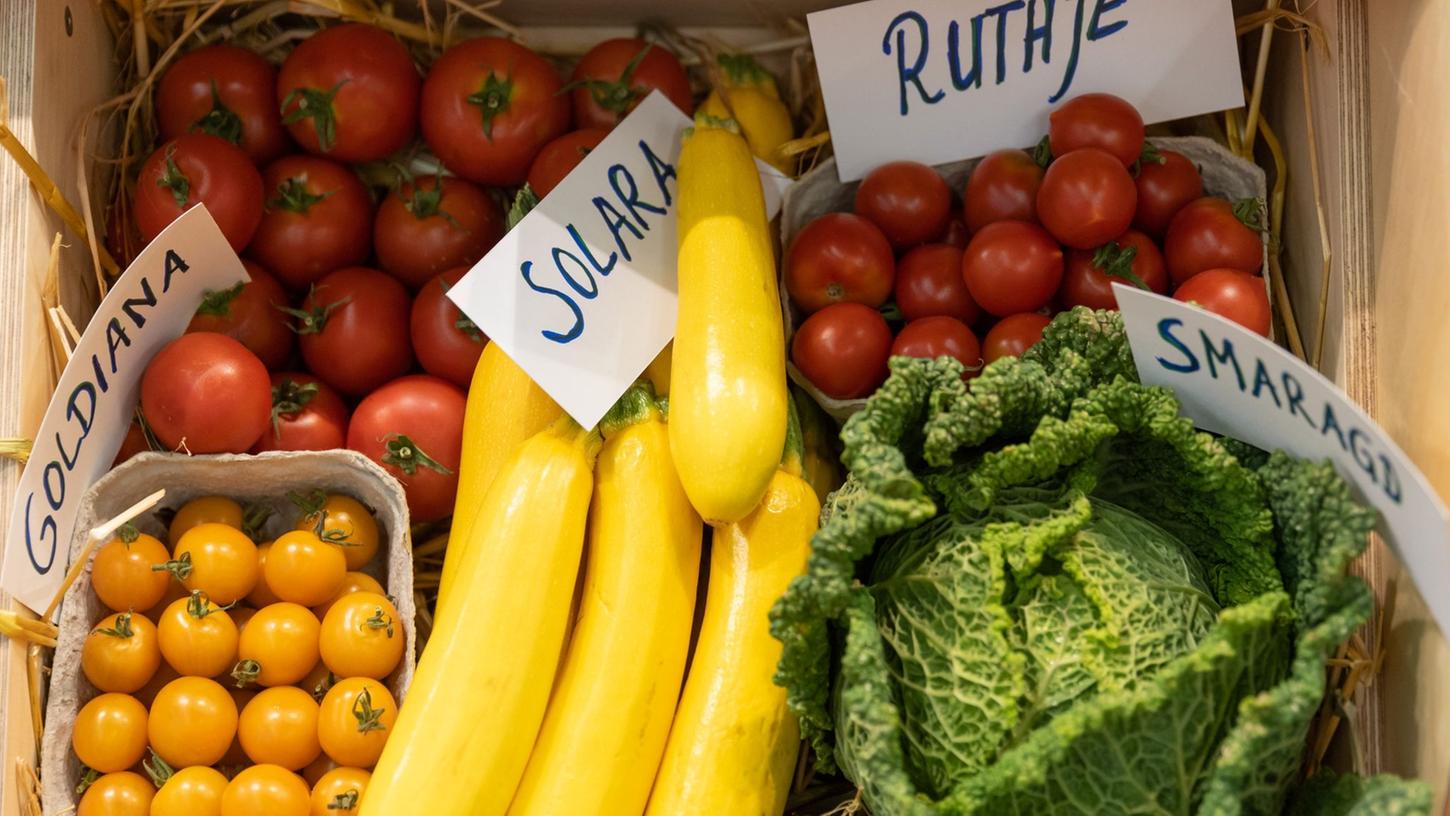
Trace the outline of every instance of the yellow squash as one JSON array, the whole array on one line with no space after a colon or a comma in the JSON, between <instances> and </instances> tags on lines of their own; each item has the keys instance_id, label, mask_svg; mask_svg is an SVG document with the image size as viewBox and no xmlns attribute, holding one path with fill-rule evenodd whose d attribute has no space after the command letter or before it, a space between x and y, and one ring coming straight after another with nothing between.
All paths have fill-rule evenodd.
<instances>
[{"instance_id":1,"label":"yellow squash","mask_svg":"<svg viewBox=\"0 0 1450 816\"><path fill-rule=\"evenodd\" d=\"M678 164L679 197L678 316L671 371L669 435L672 455L687 495L703 519L710 524L727 524L744 518L759 502L781 457L787 421L784 337L772 245L769 237L761 186L750 151L733 124L698 115L693 132L686 136Z\"/></svg>"},{"instance_id":2,"label":"yellow squash","mask_svg":"<svg viewBox=\"0 0 1450 816\"><path fill-rule=\"evenodd\" d=\"M791 114L781 99L774 78L749 55L721 54L718 60L721 70L722 85L708 96L701 109L705 114L722 119L730 118L738 121L753 154L785 173L793 176L795 159L780 154L779 147L795 137Z\"/></svg>"},{"instance_id":3,"label":"yellow squash","mask_svg":"<svg viewBox=\"0 0 1450 816\"><path fill-rule=\"evenodd\" d=\"M793 405L798 406L803 448L802 477L813 487L820 502L824 505L827 496L842 485L844 477L839 454L839 430L832 418L828 415L806 393L792 388Z\"/></svg>"},{"instance_id":4,"label":"yellow squash","mask_svg":"<svg viewBox=\"0 0 1450 816\"><path fill-rule=\"evenodd\" d=\"M361 804L361 816L420 814L431 816L502 816L511 801L544 717L550 689L560 660L581 555L599 437L564 417L517 448L489 488L475 519L479 531L458 568L456 596L439 608L428 644Z\"/></svg>"},{"instance_id":5,"label":"yellow squash","mask_svg":"<svg viewBox=\"0 0 1450 816\"><path fill-rule=\"evenodd\" d=\"M700 560L702 524L681 488L670 457L666 427L648 382L633 387L601 423L605 441L596 465L596 487L590 511L587 554L579 617L539 735L509 816L616 816L642 813L662 755L682 683L689 648Z\"/></svg>"},{"instance_id":6,"label":"yellow squash","mask_svg":"<svg viewBox=\"0 0 1450 816\"><path fill-rule=\"evenodd\" d=\"M786 461L774 475L758 509L740 522L713 529L705 611L694 656L647 811L648 816L678 816L682 814L730 814L734 816L780 816L789 792L799 741L798 723L787 707L785 690L772 682L782 646L769 632L768 612L794 578L805 570L820 508L813 489L801 478L797 438Z\"/></svg>"},{"instance_id":7,"label":"yellow squash","mask_svg":"<svg viewBox=\"0 0 1450 816\"><path fill-rule=\"evenodd\" d=\"M440 605L448 595L465 551L473 540L472 522L493 479L518 445L558 419L563 411L538 385L494 343L488 343L475 368L466 405L458 486L448 548L444 562L438 595Z\"/></svg>"},{"instance_id":8,"label":"yellow squash","mask_svg":"<svg viewBox=\"0 0 1450 816\"><path fill-rule=\"evenodd\" d=\"M651 382L658 397L667 397L670 391L673 341L667 344L645 370L643 377Z\"/></svg>"}]
</instances>

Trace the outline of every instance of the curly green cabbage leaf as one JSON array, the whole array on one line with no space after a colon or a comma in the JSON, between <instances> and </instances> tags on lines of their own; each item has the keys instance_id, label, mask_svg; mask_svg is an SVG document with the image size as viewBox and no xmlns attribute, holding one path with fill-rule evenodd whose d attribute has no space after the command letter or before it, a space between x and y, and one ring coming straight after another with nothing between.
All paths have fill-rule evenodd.
<instances>
[{"instance_id":1,"label":"curly green cabbage leaf","mask_svg":"<svg viewBox=\"0 0 1450 816\"><path fill-rule=\"evenodd\" d=\"M1275 454L1238 458L1245 448L1195 431L1168 390L1139 385L1118 315L1079 309L1058 317L1027 356L995 362L967 387L953 361L892 360L892 377L843 431L848 483L828 501L807 574L796 580L772 613L772 631L784 644L778 676L823 769L843 769L878 816L950 814L1264 814L1282 812L1297 779L1310 722L1325 693L1324 660L1371 612L1368 588L1345 573L1374 521L1330 467ZM1354 810L1303 810L1315 797L1296 798L1295 812L1424 813L1424 787L1379 777L1336 798L1354 800Z\"/></svg>"}]
</instances>

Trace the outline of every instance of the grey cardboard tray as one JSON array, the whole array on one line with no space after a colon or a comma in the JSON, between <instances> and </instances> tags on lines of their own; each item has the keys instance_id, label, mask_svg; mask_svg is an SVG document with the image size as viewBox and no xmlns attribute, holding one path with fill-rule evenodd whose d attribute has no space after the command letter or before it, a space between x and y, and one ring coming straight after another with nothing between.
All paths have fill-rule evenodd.
<instances>
[{"instance_id":1,"label":"grey cardboard tray","mask_svg":"<svg viewBox=\"0 0 1450 816\"><path fill-rule=\"evenodd\" d=\"M1267 181L1262 168L1235 155L1208 137L1154 137L1147 140L1156 147L1181 153L1201 169L1206 194L1222 196L1235 200L1252 197L1267 202ZM788 248L799 230L812 220L827 213L852 211L859 182L840 184L831 158L793 184L784 196L781 226L782 246ZM865 406L865 399L836 400L819 391L788 358L787 366L790 379L803 388L838 422L842 422ZM936 168L954 192L961 193L979 158L941 165ZM780 299L784 313L787 347L803 315L791 303L785 287L783 254L780 279ZM1267 240L1264 268L1267 272Z\"/></svg>"},{"instance_id":2,"label":"grey cardboard tray","mask_svg":"<svg viewBox=\"0 0 1450 816\"><path fill-rule=\"evenodd\" d=\"M264 529L269 538L290 529L299 512L287 498L288 492L321 489L354 497L375 511L380 533L379 557L365 570L381 581L396 604L407 644L402 664L390 679L390 689L401 704L414 672L416 639L409 516L402 487L392 476L361 454L344 450L317 452L278 452L255 455L189 456L159 453L142 453L111 471L90 488L82 501L69 557L76 558L89 531L158 489L167 489L159 508L175 508L194 497L221 495L270 507L274 512ZM61 611L59 640L54 656L46 711L41 760L44 811L57 814L72 812L77 802L75 789L80 777L80 764L71 749L71 732L78 709L100 692L84 677L80 663L81 650L91 626L107 612L91 590L89 562L65 597ZM152 511L135 521L141 530L166 540L164 527Z\"/></svg>"}]
</instances>

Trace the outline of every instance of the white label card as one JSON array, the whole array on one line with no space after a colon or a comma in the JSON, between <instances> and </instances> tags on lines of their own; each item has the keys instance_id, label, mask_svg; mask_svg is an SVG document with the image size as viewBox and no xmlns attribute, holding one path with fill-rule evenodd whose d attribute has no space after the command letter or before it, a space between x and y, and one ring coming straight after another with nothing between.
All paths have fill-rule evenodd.
<instances>
[{"instance_id":1,"label":"white label card","mask_svg":"<svg viewBox=\"0 0 1450 816\"><path fill-rule=\"evenodd\" d=\"M674 336L676 317L676 207L678 195L677 163L683 135L692 121L657 91L641 102L594 150L447 293L450 299L574 419L586 428L595 425ZM768 219L778 213L788 178L758 160Z\"/></svg>"},{"instance_id":2,"label":"white label card","mask_svg":"<svg viewBox=\"0 0 1450 816\"><path fill-rule=\"evenodd\" d=\"M1173 389L1186 415L1201 429L1237 438L1266 450L1280 449L1302 458L1331 461L1356 491L1357 497L1380 512L1379 529L1408 571L1443 632L1450 633L1450 514L1424 476L1384 430L1328 379L1266 339L1207 311L1129 286L1113 284L1141 381Z\"/></svg>"},{"instance_id":3,"label":"white label card","mask_svg":"<svg viewBox=\"0 0 1450 816\"><path fill-rule=\"evenodd\" d=\"M976 157L1001 148L1033 146L1047 132L1049 109L1075 96L1093 92L1111 92L1135 104L1148 124L1244 105L1231 0L872 0L807 15L841 181L853 181L884 162L906 158L932 164Z\"/></svg>"},{"instance_id":4,"label":"white label card","mask_svg":"<svg viewBox=\"0 0 1450 816\"><path fill-rule=\"evenodd\" d=\"M225 289L248 279L242 264L203 205L196 205L178 218L150 243L114 284L89 323L61 376L44 416L13 503L0 578L0 585L35 612L43 610L61 585L66 570L79 504L90 486L110 469L131 423L145 366L162 346L181 335L207 292Z\"/></svg>"}]
</instances>

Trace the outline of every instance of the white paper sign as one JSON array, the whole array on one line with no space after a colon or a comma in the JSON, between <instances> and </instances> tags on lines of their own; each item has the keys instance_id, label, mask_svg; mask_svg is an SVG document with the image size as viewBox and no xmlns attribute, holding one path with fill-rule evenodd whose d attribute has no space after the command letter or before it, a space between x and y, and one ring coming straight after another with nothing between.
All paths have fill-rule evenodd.
<instances>
[{"instance_id":1,"label":"white paper sign","mask_svg":"<svg viewBox=\"0 0 1450 816\"><path fill-rule=\"evenodd\" d=\"M0 585L32 610L42 611L61 585L66 569L79 503L89 487L109 470L127 432L137 400L142 373L154 354L164 345L182 334L207 291L222 290L248 278L240 261L203 205L196 205L176 220L145 248L113 286L90 321L62 375L41 424L13 503L0 578Z\"/></svg>"},{"instance_id":2,"label":"white paper sign","mask_svg":"<svg viewBox=\"0 0 1450 816\"><path fill-rule=\"evenodd\" d=\"M676 210L678 187L676 166L684 132L692 122L658 91L646 98L561 183L446 294L581 426L593 427L673 337L676 318ZM788 178L758 160L769 218L778 212Z\"/></svg>"},{"instance_id":3,"label":"white paper sign","mask_svg":"<svg viewBox=\"0 0 1450 816\"><path fill-rule=\"evenodd\" d=\"M1072 97L1091 92L1110 92L1133 102L1148 123L1243 106L1244 102L1231 0L872 0L807 15L841 181L853 181L884 162L908 158L931 164L976 157L998 149L1034 145L1047 132L1049 110Z\"/></svg>"},{"instance_id":4,"label":"white paper sign","mask_svg":"<svg viewBox=\"0 0 1450 816\"><path fill-rule=\"evenodd\" d=\"M1184 414L1205 430L1231 436L1267 450L1281 449L1301 458L1330 460L1355 489L1359 498L1380 511L1379 529L1408 570L1443 632L1450 633L1450 515L1429 483L1388 434L1333 383L1277 345L1229 321L1198 308L1126 285L1113 285L1141 381L1173 389Z\"/></svg>"}]
</instances>

